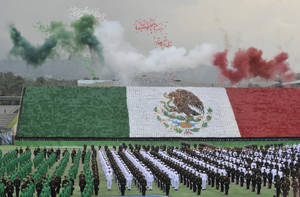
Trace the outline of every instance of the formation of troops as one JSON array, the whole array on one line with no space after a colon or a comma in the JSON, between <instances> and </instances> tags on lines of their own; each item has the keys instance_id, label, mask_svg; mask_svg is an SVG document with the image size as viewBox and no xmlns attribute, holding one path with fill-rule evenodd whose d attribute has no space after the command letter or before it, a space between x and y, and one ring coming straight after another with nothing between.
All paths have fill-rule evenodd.
<instances>
[{"instance_id":1,"label":"formation of troops","mask_svg":"<svg viewBox=\"0 0 300 197\"><path fill-rule=\"evenodd\" d=\"M0 197L31 197L35 192L38 197L67 197L72 196L76 186L74 182L77 177L80 160L84 168L78 175L78 186L82 197L89 197L93 195L98 195L100 182L98 163L104 173L108 190L112 190L112 182L115 181L120 191L121 195L125 195L126 189L130 191L132 182L136 186L142 195L146 195L146 190L152 190L153 182L168 196L171 188L178 190L182 187L186 187L196 194L201 196L201 191L209 187L214 188L225 195L230 194L229 189L233 185L260 195L262 187L274 190L274 196L280 196L287 197L291 192L294 197L300 197L300 144L288 145L279 144L262 146L250 146L234 148L217 147L201 144L192 146L184 143L179 147L170 146L130 145L123 144L118 147L109 148L108 146L95 148L92 144L89 150L85 144L83 149L72 150L71 155L67 149L63 150L50 148L42 149L38 147L31 151L28 146L24 151L22 148L9 152L4 155L0 151ZM58 163L53 173L47 174L49 169L53 167L56 162ZM69 162L69 157L73 163L67 172L66 167ZM34 157L31 162L31 152Z\"/></svg>"}]
</instances>

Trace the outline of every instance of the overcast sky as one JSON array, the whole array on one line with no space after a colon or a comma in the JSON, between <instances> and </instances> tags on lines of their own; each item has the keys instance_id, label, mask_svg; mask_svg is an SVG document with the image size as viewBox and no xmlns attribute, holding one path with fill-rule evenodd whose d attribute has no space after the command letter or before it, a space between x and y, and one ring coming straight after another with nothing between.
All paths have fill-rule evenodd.
<instances>
[{"instance_id":1,"label":"overcast sky","mask_svg":"<svg viewBox=\"0 0 300 197\"><path fill-rule=\"evenodd\" d=\"M88 6L90 8L98 8L101 12L105 13L108 20L117 20L125 27L125 38L134 46L145 53L155 47L151 38L143 34L136 32L133 25L134 21L139 18L153 18L163 21L168 21L168 26L165 31L168 33L168 38L172 41L175 46L191 49L197 44L208 43L215 45L218 49L223 50L225 46L225 35L227 35L231 52L235 51L239 48L246 48L253 46L263 50L265 58L271 58L281 51L287 52L290 56L289 61L292 68L295 72L300 72L300 68L299 64L300 60L298 53L300 44L300 24L298 24L300 16L300 0L146 0L50 0L1 0L0 9L0 59L5 59L12 46L8 31L8 24L14 24L31 43L40 44L43 40L43 36L33 26L38 20L47 25L50 21L57 20L70 22L68 15L69 8L75 6L81 8Z\"/></svg>"}]
</instances>

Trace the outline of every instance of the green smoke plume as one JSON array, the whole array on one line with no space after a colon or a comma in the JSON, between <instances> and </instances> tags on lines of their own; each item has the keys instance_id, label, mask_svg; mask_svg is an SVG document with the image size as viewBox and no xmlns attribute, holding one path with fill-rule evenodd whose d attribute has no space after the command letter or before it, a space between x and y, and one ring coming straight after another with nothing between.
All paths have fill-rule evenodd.
<instances>
[{"instance_id":1,"label":"green smoke plume","mask_svg":"<svg viewBox=\"0 0 300 197\"><path fill-rule=\"evenodd\" d=\"M56 21L52 21L49 26L44 25L39 22L37 23L38 25L39 30L43 33L48 36L54 37L57 41L57 45L55 48L55 56L58 57L62 56L62 54L70 56L69 57L69 58L76 53L80 51L75 42L74 33L66 28L67 27L64 23Z\"/></svg>"},{"instance_id":2,"label":"green smoke plume","mask_svg":"<svg viewBox=\"0 0 300 197\"><path fill-rule=\"evenodd\" d=\"M37 66L43 64L48 57L50 56L53 49L56 45L57 41L54 37L50 37L45 40L43 45L39 46L36 47L29 43L13 25L11 25L10 28L10 36L12 40L14 45L10 52L12 55L19 56L29 64L35 66Z\"/></svg>"},{"instance_id":3,"label":"green smoke plume","mask_svg":"<svg viewBox=\"0 0 300 197\"><path fill-rule=\"evenodd\" d=\"M104 64L103 48L100 42L96 37L94 33L95 28L98 23L96 19L93 15L85 15L80 18L69 25L64 24L63 22L57 21L53 21L48 25L44 25L39 22L37 23L38 27L37 27L47 38L44 44L40 46L36 47L30 44L26 39L22 37L20 33L14 26L10 26L10 35L14 45L12 51L11 49L11 54L21 57L24 60L29 64L34 66L38 66L44 63L45 60L50 57L63 57L67 56L70 60L73 56L76 57L85 53L85 51L89 51L92 59L96 53L102 65Z\"/></svg>"},{"instance_id":4,"label":"green smoke plume","mask_svg":"<svg viewBox=\"0 0 300 197\"><path fill-rule=\"evenodd\" d=\"M94 29L97 24L97 21L93 15L85 15L80 18L77 21L73 22L71 26L74 28L75 36L75 41L78 45L80 48L84 46L88 46L88 47L91 52L95 51L98 55L103 64L104 58L102 52L103 47L94 34Z\"/></svg>"}]
</instances>

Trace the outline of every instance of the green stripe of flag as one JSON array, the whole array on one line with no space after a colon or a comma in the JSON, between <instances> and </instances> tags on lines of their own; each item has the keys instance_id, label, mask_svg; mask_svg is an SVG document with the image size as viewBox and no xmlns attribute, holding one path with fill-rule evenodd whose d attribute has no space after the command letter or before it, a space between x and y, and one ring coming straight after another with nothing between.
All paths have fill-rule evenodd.
<instances>
[{"instance_id":1,"label":"green stripe of flag","mask_svg":"<svg viewBox=\"0 0 300 197\"><path fill-rule=\"evenodd\" d=\"M23 105L19 130L17 135L21 137L129 137L129 128L128 113L126 99L126 87L27 87L23 101Z\"/></svg>"}]
</instances>

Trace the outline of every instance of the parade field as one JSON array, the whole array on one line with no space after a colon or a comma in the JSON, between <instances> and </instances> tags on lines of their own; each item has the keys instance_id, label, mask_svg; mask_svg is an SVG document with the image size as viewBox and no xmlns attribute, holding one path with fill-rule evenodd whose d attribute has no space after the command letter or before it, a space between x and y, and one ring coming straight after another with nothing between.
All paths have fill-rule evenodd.
<instances>
[{"instance_id":1,"label":"parade field","mask_svg":"<svg viewBox=\"0 0 300 197\"><path fill-rule=\"evenodd\" d=\"M79 149L83 150L82 144L94 144L97 148L98 144L103 146L108 144L111 146L115 145L119 145L121 142L104 141L100 142L67 142L69 143L63 142L55 146L50 142L37 142L35 143L27 141L22 143L18 142L14 145L6 146L0 146L0 150L2 151L2 155L9 151L12 151L17 148L18 149L21 147L30 146L32 151L38 146L42 147L47 146L47 148L53 148L55 151L58 147L62 151L66 149L71 153L74 147L78 151ZM229 195L227 196L238 197L242 196L244 197L263 196L261 197L273 196L275 192L274 186L272 189L267 189L266 187L262 187L260 195L258 195L250 190L245 190L245 184L243 188L242 188L234 183L230 183ZM106 187L107 181L106 181L104 172L101 169L100 162L99 164L99 175L100 179L99 192L99 196L109 197L112 196L120 196L120 191L115 181L112 182L112 187L109 192ZM171 187L169 195L171 197L188 197L197 196L197 194L192 192L189 188L180 183L178 191L176 191ZM255 144L262 145L271 144L275 143L292 144L296 143L294 141L274 142L223 142L222 145L227 146L242 146L257 143ZM202 190L201 196L212 197L218 197L225 196L224 194L208 185L206 190ZM153 187L152 191L147 190L145 195L160 195L165 196L165 194L162 190L158 188L157 184L153 181ZM130 191L126 189L125 195L130 196L135 196L140 193L137 187L133 183ZM54 165L47 170L47 175L52 175L57 167L61 163L62 158L53 164ZM79 181L78 176L75 180L75 189L73 195L77 197L81 196L80 190L78 185ZM168 145L175 146L181 144L178 142L173 143L171 142L157 142L151 143L149 144L159 145ZM70 169L72 165L71 160L69 160L65 169L62 176L67 176ZM79 164L78 173L83 170L83 165L80 161ZM287 197L293 197L292 192L291 191ZM150 143L144 142L140 142L137 144L148 144ZM197 142L191 142L192 145ZM90 147L88 146L87 150L90 150ZM206 142L209 144L212 142ZM32 160L34 158L32 155ZM136 142L132 142L133 144Z\"/></svg>"}]
</instances>

